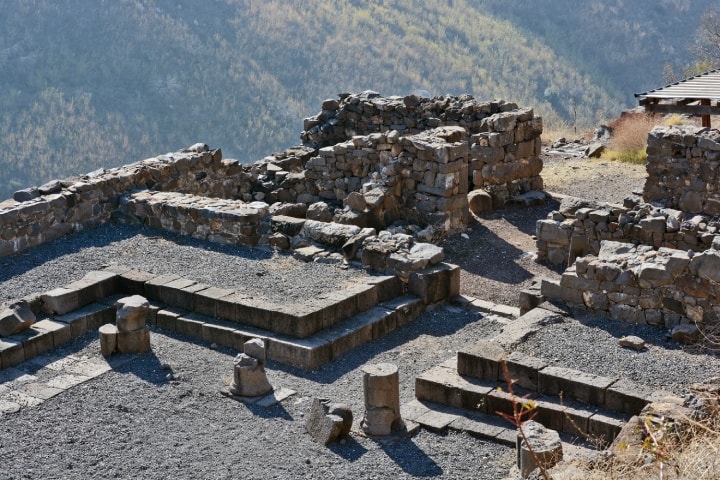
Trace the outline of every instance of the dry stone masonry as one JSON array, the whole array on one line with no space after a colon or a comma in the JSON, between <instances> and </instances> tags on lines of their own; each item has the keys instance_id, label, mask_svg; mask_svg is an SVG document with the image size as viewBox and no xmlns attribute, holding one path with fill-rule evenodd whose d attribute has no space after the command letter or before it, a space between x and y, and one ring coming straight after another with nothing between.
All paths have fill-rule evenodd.
<instances>
[{"instance_id":1,"label":"dry stone masonry","mask_svg":"<svg viewBox=\"0 0 720 480\"><path fill-rule=\"evenodd\" d=\"M566 263L570 265L559 282L542 281L541 295L605 312L613 319L636 323L646 323L671 330L676 341L687 343L697 340L702 329L713 328L720 323L719 281L720 259L718 184L717 168L720 164L720 131L689 126L657 127L650 132L648 139L648 175L642 199L630 196L620 205L601 204L571 197L563 198L558 211L537 222L538 259L557 264Z\"/></svg>"},{"instance_id":2,"label":"dry stone masonry","mask_svg":"<svg viewBox=\"0 0 720 480\"><path fill-rule=\"evenodd\" d=\"M250 166L222 158L222 152L199 143L179 152L159 156L117 168L98 170L85 175L18 191L12 199L0 203L0 256L10 255L74 231L86 229L111 220L136 221L209 240L247 245L267 244L296 248L289 234L271 230L271 219L274 215L346 224L381 230L398 223L414 228L413 234L434 227L426 237L464 229L468 219L468 193L479 188L498 206L517 194L542 188L539 154L542 120L530 110L505 101L479 102L470 96L425 98L414 97L383 97L370 91L355 95L346 94L323 103L322 113L304 122L303 145L266 157Z\"/></svg>"}]
</instances>

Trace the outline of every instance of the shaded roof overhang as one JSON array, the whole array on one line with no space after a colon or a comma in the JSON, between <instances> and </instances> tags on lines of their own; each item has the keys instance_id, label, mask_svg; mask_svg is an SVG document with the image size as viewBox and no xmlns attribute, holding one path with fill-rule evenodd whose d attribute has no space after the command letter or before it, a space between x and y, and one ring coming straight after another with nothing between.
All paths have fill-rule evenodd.
<instances>
[{"instance_id":1,"label":"shaded roof overhang","mask_svg":"<svg viewBox=\"0 0 720 480\"><path fill-rule=\"evenodd\" d=\"M701 115L701 116L720 115L720 69L716 69L643 93L634 94L640 105L645 107L646 111L657 113L671 113Z\"/></svg>"}]
</instances>

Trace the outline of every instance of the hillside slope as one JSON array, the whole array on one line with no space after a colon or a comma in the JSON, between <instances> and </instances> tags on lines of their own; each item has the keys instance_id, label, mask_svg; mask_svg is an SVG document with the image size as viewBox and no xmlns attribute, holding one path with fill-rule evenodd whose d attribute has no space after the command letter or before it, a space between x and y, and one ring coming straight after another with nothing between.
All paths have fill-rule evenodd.
<instances>
[{"instance_id":1,"label":"hillside slope","mask_svg":"<svg viewBox=\"0 0 720 480\"><path fill-rule=\"evenodd\" d=\"M304 3L281 0L115 0L83 1L19 0L5 3L0 18L0 68L3 86L0 102L0 199L11 195L15 189L68 175L119 165L201 141L224 148L225 156L248 162L297 143L303 117L316 113L322 100L345 91L375 90L387 95L425 92L434 95L470 93L479 98L502 98L536 108L550 125L577 120L580 128L592 126L628 106L628 94L648 86L617 74L608 65L613 57L587 54L595 41L579 42L587 25L561 22L553 29L558 13L550 0L537 11L523 11L521 1L507 1L505 11L496 2L430 0L423 2L344 0ZM610 30L617 15L638 14L637 29L645 29L644 18L634 9L615 10L602 15ZM632 44L633 31L607 32L636 51L648 47L641 38ZM656 71L636 64L639 74L649 86L659 83ZM653 63L677 60L679 41L667 37L667 58ZM590 0L570 3L596 5Z\"/></svg>"}]
</instances>

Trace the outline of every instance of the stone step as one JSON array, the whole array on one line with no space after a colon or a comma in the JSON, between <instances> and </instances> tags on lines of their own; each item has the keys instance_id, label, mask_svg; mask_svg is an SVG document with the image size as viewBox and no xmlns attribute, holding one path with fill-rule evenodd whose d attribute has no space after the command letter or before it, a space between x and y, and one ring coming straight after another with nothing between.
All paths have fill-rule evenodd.
<instances>
[{"instance_id":1,"label":"stone step","mask_svg":"<svg viewBox=\"0 0 720 480\"><path fill-rule=\"evenodd\" d=\"M513 402L517 405L535 408L536 415L534 419L548 428L570 434L598 440L607 444L615 438L631 415L611 411L563 397L542 394L517 386L513 387L514 397L507 390L507 385L503 382L480 379L460 375L457 370L458 358L454 357L443 363L425 372L416 378L416 396L418 400L431 402L476 413L493 414L501 413L512 415L514 407Z\"/></svg>"},{"instance_id":2,"label":"stone step","mask_svg":"<svg viewBox=\"0 0 720 480\"><path fill-rule=\"evenodd\" d=\"M378 304L403 294L403 285L396 276L373 276L325 295L300 304L276 304L260 298L253 298L233 290L208 286L176 275L153 275L120 266L111 266L110 270L118 274L124 290L140 294L151 300L188 311L238 324L243 328L257 328L278 334L299 338L307 338L359 313L370 310Z\"/></svg>"},{"instance_id":3,"label":"stone step","mask_svg":"<svg viewBox=\"0 0 720 480\"><path fill-rule=\"evenodd\" d=\"M416 399L401 406L401 415L404 421L411 426L415 424L432 431L441 432L447 429L460 432L464 432L474 437L492 441L511 447L516 447L517 435L517 430L514 425L507 420L495 415L455 408L433 402ZM561 439L563 446L563 456L565 460L576 458L592 458L596 456L598 450L589 443L569 434L562 434Z\"/></svg>"},{"instance_id":4,"label":"stone step","mask_svg":"<svg viewBox=\"0 0 720 480\"><path fill-rule=\"evenodd\" d=\"M491 340L478 342L458 352L456 369L457 373L469 379L503 383L507 383L507 375L511 378L515 385L532 392L548 396L557 396L562 394L564 400L575 400L602 409L616 411L624 414L637 415L647 404L672 395L667 392L648 387L617 376L607 377L568 368L564 368L550 365L547 361L518 352L506 353L498 342Z\"/></svg>"},{"instance_id":5,"label":"stone step","mask_svg":"<svg viewBox=\"0 0 720 480\"><path fill-rule=\"evenodd\" d=\"M239 326L234 323L156 303L152 304L153 313L149 323L159 328L174 331L212 343L241 350L244 343L251 338L262 338L266 343L267 355L268 359L307 370L312 370L339 357L358 346L381 337L417 317L423 310L423 302L413 295L403 295L379 304L331 326L313 335L302 339L254 327Z\"/></svg>"}]
</instances>

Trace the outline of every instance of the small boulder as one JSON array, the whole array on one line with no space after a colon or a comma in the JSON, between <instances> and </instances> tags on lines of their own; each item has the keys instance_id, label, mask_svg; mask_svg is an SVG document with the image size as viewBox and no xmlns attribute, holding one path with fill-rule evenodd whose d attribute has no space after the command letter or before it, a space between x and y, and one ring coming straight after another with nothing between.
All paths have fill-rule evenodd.
<instances>
[{"instance_id":1,"label":"small boulder","mask_svg":"<svg viewBox=\"0 0 720 480\"><path fill-rule=\"evenodd\" d=\"M323 202L317 202L308 206L306 213L306 218L313 220L324 222L328 222L332 220L333 214L329 207L327 203Z\"/></svg>"},{"instance_id":2,"label":"small boulder","mask_svg":"<svg viewBox=\"0 0 720 480\"><path fill-rule=\"evenodd\" d=\"M0 312L0 337L6 337L20 332L30 327L37 320L27 301L21 301L10 305L7 309Z\"/></svg>"},{"instance_id":3,"label":"small boulder","mask_svg":"<svg viewBox=\"0 0 720 480\"><path fill-rule=\"evenodd\" d=\"M16 191L13 195L13 199L17 202L23 202L31 200L40 196L39 188L35 187L28 188Z\"/></svg>"},{"instance_id":4,"label":"small boulder","mask_svg":"<svg viewBox=\"0 0 720 480\"><path fill-rule=\"evenodd\" d=\"M642 338L635 336L627 336L621 338L618 342L620 346L634 349L640 351L646 348L645 342Z\"/></svg>"},{"instance_id":5,"label":"small boulder","mask_svg":"<svg viewBox=\"0 0 720 480\"><path fill-rule=\"evenodd\" d=\"M671 332L672 340L677 343L684 344L692 344L696 343L699 339L701 334L700 330L697 325L691 324L679 324L674 327Z\"/></svg>"}]
</instances>

